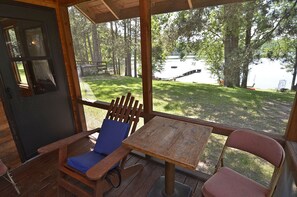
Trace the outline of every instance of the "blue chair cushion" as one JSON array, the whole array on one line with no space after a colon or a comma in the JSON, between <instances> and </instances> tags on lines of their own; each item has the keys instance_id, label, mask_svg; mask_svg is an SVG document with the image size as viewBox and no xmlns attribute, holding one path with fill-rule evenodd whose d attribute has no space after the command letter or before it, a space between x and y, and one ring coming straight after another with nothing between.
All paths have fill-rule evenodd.
<instances>
[{"instance_id":1,"label":"blue chair cushion","mask_svg":"<svg viewBox=\"0 0 297 197\"><path fill-rule=\"evenodd\" d=\"M93 166L100 161L106 157L105 155L100 154L93 151L85 153L84 154L72 157L69 157L67 160L67 164L71 167L81 172L81 173L85 173Z\"/></svg>"},{"instance_id":2,"label":"blue chair cushion","mask_svg":"<svg viewBox=\"0 0 297 197\"><path fill-rule=\"evenodd\" d=\"M94 149L95 152L105 155L108 155L118 148L121 144L123 140L127 137L129 132L130 126L128 123L119 122L114 120L106 119L105 118L101 127L99 136L96 142Z\"/></svg>"}]
</instances>

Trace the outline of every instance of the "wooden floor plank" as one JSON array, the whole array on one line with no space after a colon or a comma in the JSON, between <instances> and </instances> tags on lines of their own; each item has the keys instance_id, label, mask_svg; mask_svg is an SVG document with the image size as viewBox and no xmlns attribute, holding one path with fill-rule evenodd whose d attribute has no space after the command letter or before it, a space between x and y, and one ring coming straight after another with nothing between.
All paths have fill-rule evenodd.
<instances>
[{"instance_id":1,"label":"wooden floor plank","mask_svg":"<svg viewBox=\"0 0 297 197\"><path fill-rule=\"evenodd\" d=\"M21 196L28 196L33 197L38 196L47 197L57 196L57 183L58 169L57 171L58 163L58 152L56 151L46 155L39 156L25 163L21 166L13 170L12 173L17 184L21 192ZM133 155L134 156L129 155L126 165L128 166L133 164L140 163L144 165L144 169L136 175L122 182L121 186L117 189L113 189L105 194L106 197L131 197L145 197L157 179L164 174L165 169L163 165L142 157ZM193 196L197 197L201 196L200 187L204 184L197 179L177 171L175 178L178 181L183 182L188 185L193 189ZM94 145L89 139L85 139L74 145L69 148L70 154L76 154L90 149ZM0 196L18 196L11 184L10 184L2 178L0 180ZM65 196L74 196L68 194Z\"/></svg>"},{"instance_id":2,"label":"wooden floor plank","mask_svg":"<svg viewBox=\"0 0 297 197\"><path fill-rule=\"evenodd\" d=\"M0 159L5 163L8 168L13 169L21 165L21 161L14 141L12 136L10 128L7 120L6 115L4 110L2 101L0 99Z\"/></svg>"}]
</instances>

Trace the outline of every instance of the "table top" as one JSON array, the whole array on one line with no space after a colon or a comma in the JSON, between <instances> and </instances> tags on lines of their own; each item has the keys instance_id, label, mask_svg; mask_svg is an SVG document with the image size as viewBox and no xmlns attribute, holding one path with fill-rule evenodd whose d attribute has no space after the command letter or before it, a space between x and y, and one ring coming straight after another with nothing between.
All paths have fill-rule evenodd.
<instances>
[{"instance_id":1,"label":"table top","mask_svg":"<svg viewBox=\"0 0 297 197\"><path fill-rule=\"evenodd\" d=\"M200 156L203 151L206 144L211 133L213 128L211 127L186 122L182 121L165 118L156 116L133 134L123 141L123 145L135 150L142 152L146 154L160 159L170 163L174 164L193 170L195 170L198 164Z\"/></svg>"}]
</instances>

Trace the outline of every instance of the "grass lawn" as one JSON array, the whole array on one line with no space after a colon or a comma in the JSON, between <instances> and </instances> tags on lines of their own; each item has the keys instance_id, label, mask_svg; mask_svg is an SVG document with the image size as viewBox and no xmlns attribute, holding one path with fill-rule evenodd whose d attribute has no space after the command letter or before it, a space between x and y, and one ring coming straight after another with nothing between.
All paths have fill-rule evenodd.
<instances>
[{"instance_id":1,"label":"grass lawn","mask_svg":"<svg viewBox=\"0 0 297 197\"><path fill-rule=\"evenodd\" d=\"M167 113L210 121L230 125L237 127L246 128L280 134L284 134L295 93L291 92L287 92L283 93L274 91L256 91L239 88L227 88L216 85L175 82L171 81L153 81L153 103L154 111L166 112ZM138 100L142 101L142 83L140 78L112 76L86 77L81 82L82 93L84 98L109 102L113 99L130 91ZM272 167L268 165L264 165L264 162L252 157L243 155L238 156L234 151L230 151L226 160L227 165L235 166L239 162L246 165L239 165L238 171L247 171L247 169L253 169L251 174L246 175L253 178L264 184L268 184L269 175L272 171ZM198 169L207 173L212 173L218 157L225 141L225 137L213 134L210 139L202 159ZM98 117L97 109L92 109L88 108L86 111L90 117ZM100 126L99 121L96 125Z\"/></svg>"},{"instance_id":2,"label":"grass lawn","mask_svg":"<svg viewBox=\"0 0 297 197\"><path fill-rule=\"evenodd\" d=\"M256 91L239 88L228 88L216 85L188 83L175 82L169 81L153 81L153 103L154 111L166 112L166 113L189 117L230 125L243 128L247 128L280 134L284 134L294 96L294 92L287 92L283 93L274 91ZM142 83L140 78L120 77L108 76L110 77L90 78L85 78L81 84L83 96L85 98L109 102L114 98L120 95L125 95L129 90L138 99L142 102Z\"/></svg>"}]
</instances>

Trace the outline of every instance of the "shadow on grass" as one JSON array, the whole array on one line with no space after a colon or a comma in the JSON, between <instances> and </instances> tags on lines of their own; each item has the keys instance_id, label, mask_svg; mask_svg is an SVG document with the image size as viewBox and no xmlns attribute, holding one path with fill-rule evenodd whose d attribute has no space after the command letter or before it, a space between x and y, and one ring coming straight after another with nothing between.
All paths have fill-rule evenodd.
<instances>
[{"instance_id":1,"label":"shadow on grass","mask_svg":"<svg viewBox=\"0 0 297 197\"><path fill-rule=\"evenodd\" d=\"M186 83L167 81L153 81L153 99L154 110L162 112L194 118L235 126L235 127L246 128L280 134L284 134L294 97L293 93L268 92L262 91L255 91L239 88L227 88L215 85ZM85 78L84 81L88 84L94 95L99 100L108 102L112 99L121 95L125 95L127 92L131 92L136 98L142 101L142 84L140 78L109 76L101 76L96 78Z\"/></svg>"}]
</instances>

